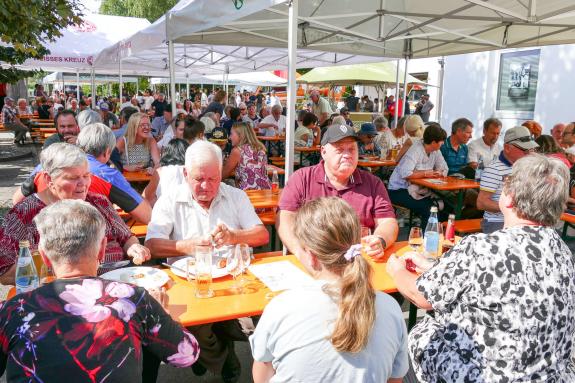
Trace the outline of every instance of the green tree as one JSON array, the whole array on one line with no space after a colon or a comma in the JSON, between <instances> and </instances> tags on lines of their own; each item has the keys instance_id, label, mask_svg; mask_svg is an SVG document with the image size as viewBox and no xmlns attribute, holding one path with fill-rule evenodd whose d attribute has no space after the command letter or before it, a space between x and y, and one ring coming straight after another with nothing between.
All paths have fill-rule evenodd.
<instances>
[{"instance_id":1,"label":"green tree","mask_svg":"<svg viewBox=\"0 0 575 383\"><path fill-rule=\"evenodd\" d=\"M15 66L31 58L40 58L50 53L45 44L56 39L62 35L61 30L70 25L82 23L79 0L2 0L0 7L0 41L9 46L0 46L0 62L10 64L5 68L0 68L0 83L13 83L19 80L34 75L35 71L18 70Z\"/></svg>"},{"instance_id":2,"label":"green tree","mask_svg":"<svg viewBox=\"0 0 575 383\"><path fill-rule=\"evenodd\" d=\"M154 22L174 6L179 0L103 0L100 7L100 13L110 15L124 16L144 18L148 19L150 22Z\"/></svg>"}]
</instances>

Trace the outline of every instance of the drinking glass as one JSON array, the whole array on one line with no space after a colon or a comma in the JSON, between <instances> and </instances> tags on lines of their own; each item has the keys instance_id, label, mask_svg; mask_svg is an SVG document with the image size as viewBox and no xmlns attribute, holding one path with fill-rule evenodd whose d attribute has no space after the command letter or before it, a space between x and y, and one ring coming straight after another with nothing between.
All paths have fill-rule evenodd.
<instances>
[{"instance_id":1,"label":"drinking glass","mask_svg":"<svg viewBox=\"0 0 575 383\"><path fill-rule=\"evenodd\" d=\"M233 281L232 288L234 289L241 290L241 286L238 283L237 278L242 272L242 256L240 248L237 246L232 250L234 251L229 252L227 259L226 267L226 271L233 276Z\"/></svg>"},{"instance_id":2,"label":"drinking glass","mask_svg":"<svg viewBox=\"0 0 575 383\"><path fill-rule=\"evenodd\" d=\"M212 276L212 246L196 246L195 253L195 267L196 291L196 297L201 298L208 298L214 296L214 292L211 288Z\"/></svg>"},{"instance_id":3,"label":"drinking glass","mask_svg":"<svg viewBox=\"0 0 575 383\"><path fill-rule=\"evenodd\" d=\"M361 251L363 256L366 256L367 252L366 249L368 246L367 242L364 238L371 235L371 229L368 227L362 226L360 235L361 237Z\"/></svg>"},{"instance_id":4,"label":"drinking glass","mask_svg":"<svg viewBox=\"0 0 575 383\"><path fill-rule=\"evenodd\" d=\"M46 265L48 264L43 263L41 267L40 274L40 286L47 284L55 280L57 278L56 277L52 268L53 267Z\"/></svg>"},{"instance_id":5,"label":"drinking glass","mask_svg":"<svg viewBox=\"0 0 575 383\"><path fill-rule=\"evenodd\" d=\"M409 234L408 243L411 248L418 253L421 252L423 244L423 238L422 231L420 227L412 227Z\"/></svg>"},{"instance_id":6,"label":"drinking glass","mask_svg":"<svg viewBox=\"0 0 575 383\"><path fill-rule=\"evenodd\" d=\"M251 253L250 248L247 244L243 243L239 244L237 244L236 247L235 251L240 253L240 257L242 262L242 269L241 274L240 281L242 285L245 284L246 278L245 280L244 274L246 274L247 269L249 266L251 262Z\"/></svg>"}]
</instances>

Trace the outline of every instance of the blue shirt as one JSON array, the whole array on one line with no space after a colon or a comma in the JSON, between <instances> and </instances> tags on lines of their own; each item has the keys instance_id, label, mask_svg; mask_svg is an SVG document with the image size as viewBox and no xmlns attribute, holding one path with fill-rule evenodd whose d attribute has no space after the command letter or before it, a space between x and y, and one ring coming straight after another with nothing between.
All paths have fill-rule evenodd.
<instances>
[{"instance_id":1,"label":"blue shirt","mask_svg":"<svg viewBox=\"0 0 575 383\"><path fill-rule=\"evenodd\" d=\"M114 135L115 135L116 139L120 138L124 136L126 132L128 124L126 123L119 129L113 131Z\"/></svg>"},{"instance_id":2,"label":"blue shirt","mask_svg":"<svg viewBox=\"0 0 575 383\"><path fill-rule=\"evenodd\" d=\"M468 155L468 148L466 144L460 144L457 152L453 147L451 143L451 135L445 141L440 150L448 166L448 174L458 173L461 168L465 167L468 163L467 159Z\"/></svg>"},{"instance_id":3,"label":"blue shirt","mask_svg":"<svg viewBox=\"0 0 575 383\"><path fill-rule=\"evenodd\" d=\"M161 134L162 136L164 133L170 125L170 123L166 122L164 116L160 116L162 117L155 117L152 122L152 134L155 138L156 137Z\"/></svg>"}]
</instances>

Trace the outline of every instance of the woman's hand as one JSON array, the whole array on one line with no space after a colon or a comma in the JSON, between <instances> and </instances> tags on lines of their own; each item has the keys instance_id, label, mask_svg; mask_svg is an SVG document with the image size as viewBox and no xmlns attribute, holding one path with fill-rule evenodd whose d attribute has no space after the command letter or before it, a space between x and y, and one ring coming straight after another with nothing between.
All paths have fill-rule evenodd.
<instances>
[{"instance_id":1,"label":"woman's hand","mask_svg":"<svg viewBox=\"0 0 575 383\"><path fill-rule=\"evenodd\" d=\"M146 173L149 175L153 175L155 168L153 167L147 167L146 169Z\"/></svg>"},{"instance_id":2,"label":"woman's hand","mask_svg":"<svg viewBox=\"0 0 575 383\"><path fill-rule=\"evenodd\" d=\"M407 252L402 258L405 260L411 260L416 268L416 273L420 274L425 272L432 268L435 263L428 260L419 253L417 252Z\"/></svg>"},{"instance_id":3,"label":"woman's hand","mask_svg":"<svg viewBox=\"0 0 575 383\"><path fill-rule=\"evenodd\" d=\"M130 246L127 251L127 257L132 258L133 264L140 265L146 261L151 260L151 255L150 250L144 246L140 245L139 243L135 243Z\"/></svg>"},{"instance_id":4,"label":"woman's hand","mask_svg":"<svg viewBox=\"0 0 575 383\"><path fill-rule=\"evenodd\" d=\"M387 272L393 279L397 272L406 268L405 265L405 259L397 257L396 254L392 254L387 260L386 269Z\"/></svg>"},{"instance_id":5,"label":"woman's hand","mask_svg":"<svg viewBox=\"0 0 575 383\"><path fill-rule=\"evenodd\" d=\"M134 172L139 171L143 169L143 166L141 165L128 165L123 167L123 170L129 172Z\"/></svg>"}]
</instances>

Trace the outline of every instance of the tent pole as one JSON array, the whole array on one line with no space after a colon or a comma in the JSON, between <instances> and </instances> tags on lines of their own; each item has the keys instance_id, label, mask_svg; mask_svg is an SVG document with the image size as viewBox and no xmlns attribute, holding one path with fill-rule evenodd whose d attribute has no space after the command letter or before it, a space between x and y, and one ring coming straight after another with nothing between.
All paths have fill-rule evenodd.
<instances>
[{"instance_id":1,"label":"tent pole","mask_svg":"<svg viewBox=\"0 0 575 383\"><path fill-rule=\"evenodd\" d=\"M80 82L79 69L76 69L76 84L77 92L76 90L77 98L78 103L80 99Z\"/></svg>"},{"instance_id":2,"label":"tent pole","mask_svg":"<svg viewBox=\"0 0 575 383\"><path fill-rule=\"evenodd\" d=\"M395 103L395 108L394 121L394 125L397 129L398 115L398 110L399 90L399 75L400 59L398 59L396 63L396 82Z\"/></svg>"},{"instance_id":3,"label":"tent pole","mask_svg":"<svg viewBox=\"0 0 575 383\"><path fill-rule=\"evenodd\" d=\"M186 99L190 99L190 88L189 77L189 73L186 73Z\"/></svg>"},{"instance_id":4,"label":"tent pole","mask_svg":"<svg viewBox=\"0 0 575 383\"><path fill-rule=\"evenodd\" d=\"M291 0L289 6L288 33L288 76L287 99L287 110L285 156L285 183L293 173L294 159L294 125L296 120L295 116L296 98L296 65L297 59L298 5L298 0Z\"/></svg>"},{"instance_id":5,"label":"tent pole","mask_svg":"<svg viewBox=\"0 0 575 383\"><path fill-rule=\"evenodd\" d=\"M96 106L96 95L95 80L94 67L92 67L91 70L91 105L93 110L95 110Z\"/></svg>"},{"instance_id":6,"label":"tent pole","mask_svg":"<svg viewBox=\"0 0 575 383\"><path fill-rule=\"evenodd\" d=\"M170 39L168 42L168 53L169 65L170 85L170 89L171 99L170 99L172 111L172 114L175 118L176 114L176 100L175 93L176 95L175 82L175 71L174 64L175 66L174 57L174 42Z\"/></svg>"},{"instance_id":7,"label":"tent pole","mask_svg":"<svg viewBox=\"0 0 575 383\"><path fill-rule=\"evenodd\" d=\"M403 94L403 103L402 103L404 111L401 112L404 112L406 107L407 91L407 82L408 68L408 64L409 60L406 56L405 60L405 64L404 77L403 85L404 89Z\"/></svg>"},{"instance_id":8,"label":"tent pole","mask_svg":"<svg viewBox=\"0 0 575 383\"><path fill-rule=\"evenodd\" d=\"M122 66L122 61L120 56L119 65L119 100L120 104L124 102L122 100L123 92L123 85Z\"/></svg>"},{"instance_id":9,"label":"tent pole","mask_svg":"<svg viewBox=\"0 0 575 383\"><path fill-rule=\"evenodd\" d=\"M445 57L443 57L438 60L440 65L439 82L439 89L437 102L438 106L437 111L437 122L441 123L442 113L442 103L443 92L444 82L444 75Z\"/></svg>"}]
</instances>

